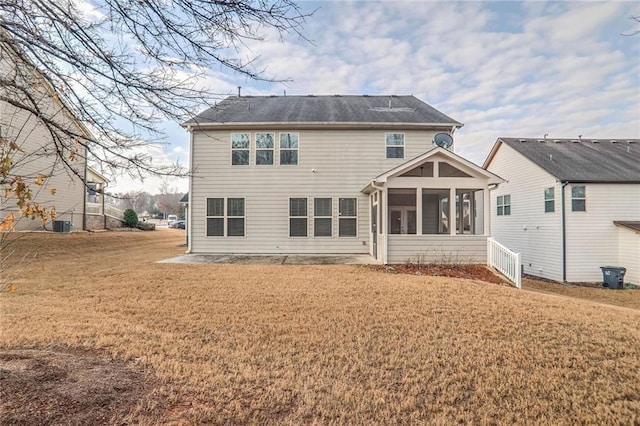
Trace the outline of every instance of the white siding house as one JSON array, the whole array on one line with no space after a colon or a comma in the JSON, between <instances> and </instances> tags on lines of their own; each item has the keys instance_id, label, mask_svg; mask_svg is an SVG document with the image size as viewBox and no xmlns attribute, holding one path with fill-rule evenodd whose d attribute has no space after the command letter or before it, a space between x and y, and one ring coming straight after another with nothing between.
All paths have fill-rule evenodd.
<instances>
[{"instance_id":1,"label":"white siding house","mask_svg":"<svg viewBox=\"0 0 640 426\"><path fill-rule=\"evenodd\" d=\"M45 119L53 121L64 130L73 129L71 133L84 134L87 130L77 122L63 103L59 95L43 76L31 64L20 62L15 54L17 47L5 41L0 46L0 74L5 82L0 89L0 136L3 140L3 144L8 141L15 143L20 149L13 151L11 160L13 165L7 178L8 182L15 176L21 176L31 187L34 201L45 207L56 207L56 219L72 222L76 229L83 229L85 213L85 199L86 151L82 144L77 143L77 151L72 154L68 151L63 154L67 163L65 166L57 153L64 148L56 145L49 131L41 120ZM0 197L0 220L18 211L15 198ZM40 220L21 219L15 227L20 230L43 229ZM18 99L28 104L32 111L14 106L11 101ZM29 88L28 96L17 88ZM33 183L39 178L43 181L41 185ZM50 222L46 227L51 230Z\"/></svg>"},{"instance_id":2,"label":"white siding house","mask_svg":"<svg viewBox=\"0 0 640 426\"><path fill-rule=\"evenodd\" d=\"M639 283L640 260L633 250L628 252L620 248L629 245L633 247L640 243L626 240L640 239L638 234L617 229L613 221L636 221L640 219L640 140L591 140L498 138L484 165L486 169L507 180L491 194L491 233L494 238L514 251L521 253L524 273L564 282L598 282L602 280L601 266L621 266L628 270L624 281Z\"/></svg>"},{"instance_id":3,"label":"white siding house","mask_svg":"<svg viewBox=\"0 0 640 426\"><path fill-rule=\"evenodd\" d=\"M487 215L489 186L501 182L499 178L432 142L436 133L453 133L461 124L412 96L269 96L265 97L231 97L182 125L191 133L191 170L188 239L190 253L277 253L370 254L383 263L455 259L461 262L484 262L486 258L486 239L489 228ZM448 199L462 200L453 204Z\"/></svg>"}]
</instances>

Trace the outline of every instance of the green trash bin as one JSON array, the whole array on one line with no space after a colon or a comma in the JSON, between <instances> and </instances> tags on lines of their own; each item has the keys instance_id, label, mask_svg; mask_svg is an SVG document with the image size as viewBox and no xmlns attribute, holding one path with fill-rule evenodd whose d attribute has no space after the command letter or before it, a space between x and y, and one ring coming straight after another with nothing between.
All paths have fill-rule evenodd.
<instances>
[{"instance_id":1,"label":"green trash bin","mask_svg":"<svg viewBox=\"0 0 640 426\"><path fill-rule=\"evenodd\" d=\"M603 275L603 287L614 289L624 289L624 276L626 272L626 268L622 267L608 266L604 266L599 268L601 268Z\"/></svg>"}]
</instances>

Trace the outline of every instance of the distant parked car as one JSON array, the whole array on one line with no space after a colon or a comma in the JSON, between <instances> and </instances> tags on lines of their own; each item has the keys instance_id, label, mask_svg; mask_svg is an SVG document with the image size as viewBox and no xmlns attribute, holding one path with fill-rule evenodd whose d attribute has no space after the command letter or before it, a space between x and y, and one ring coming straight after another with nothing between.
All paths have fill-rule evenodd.
<instances>
[{"instance_id":1,"label":"distant parked car","mask_svg":"<svg viewBox=\"0 0 640 426\"><path fill-rule=\"evenodd\" d=\"M179 220L175 222L175 227L178 229L184 229L186 228L186 224L185 220Z\"/></svg>"},{"instance_id":2,"label":"distant parked car","mask_svg":"<svg viewBox=\"0 0 640 426\"><path fill-rule=\"evenodd\" d=\"M168 215L167 218L168 223L168 227L173 228L175 228L175 223L178 219L177 215Z\"/></svg>"}]
</instances>

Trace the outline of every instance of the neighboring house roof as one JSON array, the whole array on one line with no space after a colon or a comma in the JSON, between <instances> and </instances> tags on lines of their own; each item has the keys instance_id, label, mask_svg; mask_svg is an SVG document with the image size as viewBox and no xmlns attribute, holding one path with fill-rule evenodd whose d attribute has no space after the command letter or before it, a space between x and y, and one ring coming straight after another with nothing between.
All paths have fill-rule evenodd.
<instances>
[{"instance_id":1,"label":"neighboring house roof","mask_svg":"<svg viewBox=\"0 0 640 426\"><path fill-rule=\"evenodd\" d=\"M560 181L588 183L640 183L640 139L544 139L522 138L499 138L496 142L485 162L483 168L488 168L493 158L501 145L506 144L555 177Z\"/></svg>"},{"instance_id":2,"label":"neighboring house roof","mask_svg":"<svg viewBox=\"0 0 640 426\"><path fill-rule=\"evenodd\" d=\"M361 189L362 192L369 193L375 188L377 183L385 183L388 178L400 175L418 166L437 154L441 154L455 163L462 165L470 171L478 175L486 177L491 185L503 183L504 179L487 170L482 168L458 155L448 150L441 147L436 147L410 160L391 169L386 172L375 177Z\"/></svg>"},{"instance_id":3,"label":"neighboring house roof","mask_svg":"<svg viewBox=\"0 0 640 426\"><path fill-rule=\"evenodd\" d=\"M413 96L370 96L366 95L358 96L349 95L319 96L307 95L309 96L232 96L227 98L183 124L183 127L211 125L219 126L259 124L278 124L319 125L338 124L361 125L426 125L448 127L462 127L462 123L451 118Z\"/></svg>"},{"instance_id":4,"label":"neighboring house roof","mask_svg":"<svg viewBox=\"0 0 640 426\"><path fill-rule=\"evenodd\" d=\"M106 177L93 168L88 166L87 169L87 182L102 183L106 184L110 182Z\"/></svg>"},{"instance_id":5,"label":"neighboring house roof","mask_svg":"<svg viewBox=\"0 0 640 426\"><path fill-rule=\"evenodd\" d=\"M188 203L189 201L189 193L185 193L181 199L178 201L181 203Z\"/></svg>"},{"instance_id":6,"label":"neighboring house roof","mask_svg":"<svg viewBox=\"0 0 640 426\"><path fill-rule=\"evenodd\" d=\"M640 234L640 221L614 221L614 224L621 227L627 228L639 234Z\"/></svg>"}]
</instances>

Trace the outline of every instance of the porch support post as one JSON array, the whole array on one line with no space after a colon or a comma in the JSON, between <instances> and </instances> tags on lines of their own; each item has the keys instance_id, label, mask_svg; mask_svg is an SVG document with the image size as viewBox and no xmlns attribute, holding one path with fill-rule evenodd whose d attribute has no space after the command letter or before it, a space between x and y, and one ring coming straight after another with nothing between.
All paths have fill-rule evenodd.
<instances>
[{"instance_id":1,"label":"porch support post","mask_svg":"<svg viewBox=\"0 0 640 426\"><path fill-rule=\"evenodd\" d=\"M456 187L450 188L449 217L449 227L450 235L456 235L456 228L457 224L456 215Z\"/></svg>"},{"instance_id":2,"label":"porch support post","mask_svg":"<svg viewBox=\"0 0 640 426\"><path fill-rule=\"evenodd\" d=\"M382 253L382 260L383 264L387 264L388 258L388 189L386 184L381 192L382 200L379 200L378 206L379 206L381 218L381 233L383 237L384 241L384 245Z\"/></svg>"},{"instance_id":3,"label":"porch support post","mask_svg":"<svg viewBox=\"0 0 640 426\"><path fill-rule=\"evenodd\" d=\"M490 202L491 196L490 198L490 193L488 185L485 185L483 193L483 199L484 225L483 223L484 231L484 236L491 236L491 231L490 227L491 221L491 214L492 212Z\"/></svg>"},{"instance_id":4,"label":"porch support post","mask_svg":"<svg viewBox=\"0 0 640 426\"><path fill-rule=\"evenodd\" d=\"M418 186L416 189L416 235L422 235L422 187Z\"/></svg>"}]
</instances>

